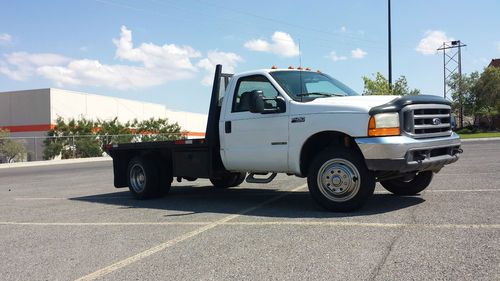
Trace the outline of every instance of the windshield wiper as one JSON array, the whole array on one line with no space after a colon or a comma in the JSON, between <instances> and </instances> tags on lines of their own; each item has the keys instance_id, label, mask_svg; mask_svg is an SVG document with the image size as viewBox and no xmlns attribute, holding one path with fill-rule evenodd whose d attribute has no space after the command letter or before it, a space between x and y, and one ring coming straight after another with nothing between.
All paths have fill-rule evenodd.
<instances>
[{"instance_id":1,"label":"windshield wiper","mask_svg":"<svg viewBox=\"0 0 500 281\"><path fill-rule=\"evenodd\" d=\"M327 97L338 96L345 96L344 94L334 93L330 93L316 92L313 92L309 93L301 93L296 95L299 97L315 95L318 95Z\"/></svg>"}]
</instances>

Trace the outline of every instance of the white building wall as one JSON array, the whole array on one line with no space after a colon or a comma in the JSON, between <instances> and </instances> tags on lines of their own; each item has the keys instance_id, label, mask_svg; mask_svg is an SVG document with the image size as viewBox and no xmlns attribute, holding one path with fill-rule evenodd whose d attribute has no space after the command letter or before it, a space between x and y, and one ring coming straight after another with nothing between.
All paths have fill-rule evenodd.
<instances>
[{"instance_id":1,"label":"white building wall","mask_svg":"<svg viewBox=\"0 0 500 281\"><path fill-rule=\"evenodd\" d=\"M15 126L30 125L49 124L51 119L50 116L50 96L49 89L39 89L37 90L13 91L0 93L0 126Z\"/></svg>"},{"instance_id":2,"label":"white building wall","mask_svg":"<svg viewBox=\"0 0 500 281\"><path fill-rule=\"evenodd\" d=\"M50 89L51 109L51 120L53 124L59 116L65 119L76 118L110 120L116 117L122 123L136 119L140 121L152 118L168 118L170 122L176 122L180 125L182 129L191 132L204 132L206 127L207 115L195 113L169 110L163 105L111 97L94 95L85 93L56 89Z\"/></svg>"}]
</instances>

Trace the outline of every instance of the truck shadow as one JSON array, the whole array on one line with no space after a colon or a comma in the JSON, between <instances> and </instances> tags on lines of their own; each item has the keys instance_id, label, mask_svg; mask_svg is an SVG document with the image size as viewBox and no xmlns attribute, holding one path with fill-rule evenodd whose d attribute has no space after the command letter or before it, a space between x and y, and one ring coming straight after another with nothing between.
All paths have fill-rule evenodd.
<instances>
[{"instance_id":1,"label":"truck shadow","mask_svg":"<svg viewBox=\"0 0 500 281\"><path fill-rule=\"evenodd\" d=\"M164 217L185 216L203 213L237 214L246 209L257 206L270 199L283 195L280 199L261 206L244 215L283 218L325 218L366 216L386 213L417 205L425 201L423 198L408 196L404 197L387 194L375 194L364 207L357 211L346 213L336 213L326 211L317 205L306 191L290 193L282 190L258 188L248 188L216 189L210 186L182 186L180 187L173 187L168 195L162 198L147 200L136 200L126 191L72 198L71 200L103 204L115 205L125 209L133 208L154 209L169 211Z\"/></svg>"}]
</instances>

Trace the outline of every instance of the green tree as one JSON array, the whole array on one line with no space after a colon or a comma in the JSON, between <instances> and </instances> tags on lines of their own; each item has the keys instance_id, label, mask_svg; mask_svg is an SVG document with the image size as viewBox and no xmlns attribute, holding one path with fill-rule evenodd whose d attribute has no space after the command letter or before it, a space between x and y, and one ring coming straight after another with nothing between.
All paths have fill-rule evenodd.
<instances>
[{"instance_id":1,"label":"green tree","mask_svg":"<svg viewBox=\"0 0 500 281\"><path fill-rule=\"evenodd\" d=\"M470 74L462 74L462 76L455 74L451 76L447 84L450 89L452 101L452 108L456 115L458 113L460 102L460 94L462 96L463 115L475 117L479 109L477 106L477 97L476 92L472 89L474 89L479 78L479 72L473 72Z\"/></svg>"},{"instance_id":2,"label":"green tree","mask_svg":"<svg viewBox=\"0 0 500 281\"><path fill-rule=\"evenodd\" d=\"M401 76L393 83L392 90L389 86L389 82L379 71L375 75L374 80L364 75L362 78L364 82L364 88L363 95L402 95L400 96L408 95L418 95L421 91L417 89L410 89L405 76Z\"/></svg>"},{"instance_id":3,"label":"green tree","mask_svg":"<svg viewBox=\"0 0 500 281\"><path fill-rule=\"evenodd\" d=\"M136 141L152 141L173 140L183 138L180 126L176 123L169 123L167 119L157 119L153 118L140 122L134 120L124 123L120 123L117 118L107 121L100 120L94 121L86 119L75 120L71 119L66 122L63 118L58 118L53 129L47 132L48 137L45 141L44 159L52 159L60 154L63 159L76 157L80 158L102 156L102 145L108 143L126 143Z\"/></svg>"},{"instance_id":4,"label":"green tree","mask_svg":"<svg viewBox=\"0 0 500 281\"><path fill-rule=\"evenodd\" d=\"M108 143L125 143L132 142L134 138L132 135L133 133L131 129L136 126L138 120L129 121L124 124L120 123L117 117L109 121L98 120L96 124L100 127L99 134L105 136L105 141Z\"/></svg>"},{"instance_id":5,"label":"green tree","mask_svg":"<svg viewBox=\"0 0 500 281\"><path fill-rule=\"evenodd\" d=\"M8 163L12 162L14 159L18 158L18 159L23 157L26 153L26 149L24 145L20 142L9 138L11 133L7 130L0 129L0 157L4 157L7 162Z\"/></svg>"},{"instance_id":6,"label":"green tree","mask_svg":"<svg viewBox=\"0 0 500 281\"><path fill-rule=\"evenodd\" d=\"M136 128L136 133L143 135L141 139L144 142L153 141L157 141L174 140L183 138L180 126L176 123L169 123L167 119L160 119L150 118L152 119L142 121L137 123Z\"/></svg>"},{"instance_id":7,"label":"green tree","mask_svg":"<svg viewBox=\"0 0 500 281\"><path fill-rule=\"evenodd\" d=\"M96 134L97 130L97 122L83 118L79 120L71 119L66 122L62 117L57 117L56 124L53 129L49 130L47 134L48 138L44 140L45 149L44 150L44 159L52 159L60 154L62 159L78 157L78 158L101 156L102 154L102 143L98 140L99 136Z\"/></svg>"},{"instance_id":8,"label":"green tree","mask_svg":"<svg viewBox=\"0 0 500 281\"><path fill-rule=\"evenodd\" d=\"M489 129L493 129L494 125L493 121L493 117L500 114L500 68L492 67L487 67L481 74L479 78L476 82L472 90L475 96L476 106L478 112L485 116L489 119Z\"/></svg>"}]
</instances>

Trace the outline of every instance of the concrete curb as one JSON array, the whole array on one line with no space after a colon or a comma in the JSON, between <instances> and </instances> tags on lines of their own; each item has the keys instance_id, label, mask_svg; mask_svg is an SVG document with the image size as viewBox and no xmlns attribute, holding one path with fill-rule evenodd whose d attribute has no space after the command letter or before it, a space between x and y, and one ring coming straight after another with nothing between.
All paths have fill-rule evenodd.
<instances>
[{"instance_id":1,"label":"concrete curb","mask_svg":"<svg viewBox=\"0 0 500 281\"><path fill-rule=\"evenodd\" d=\"M496 137L494 138L479 138L465 139L461 139L462 142L466 142L479 141L500 141L500 137Z\"/></svg>"},{"instance_id":2,"label":"concrete curb","mask_svg":"<svg viewBox=\"0 0 500 281\"><path fill-rule=\"evenodd\" d=\"M58 165L67 164L85 163L92 162L112 161L112 158L108 156L103 156L105 157L83 158L75 159L55 160L35 161L29 162L7 163L0 164L0 169L15 168L29 167L44 166Z\"/></svg>"}]
</instances>

